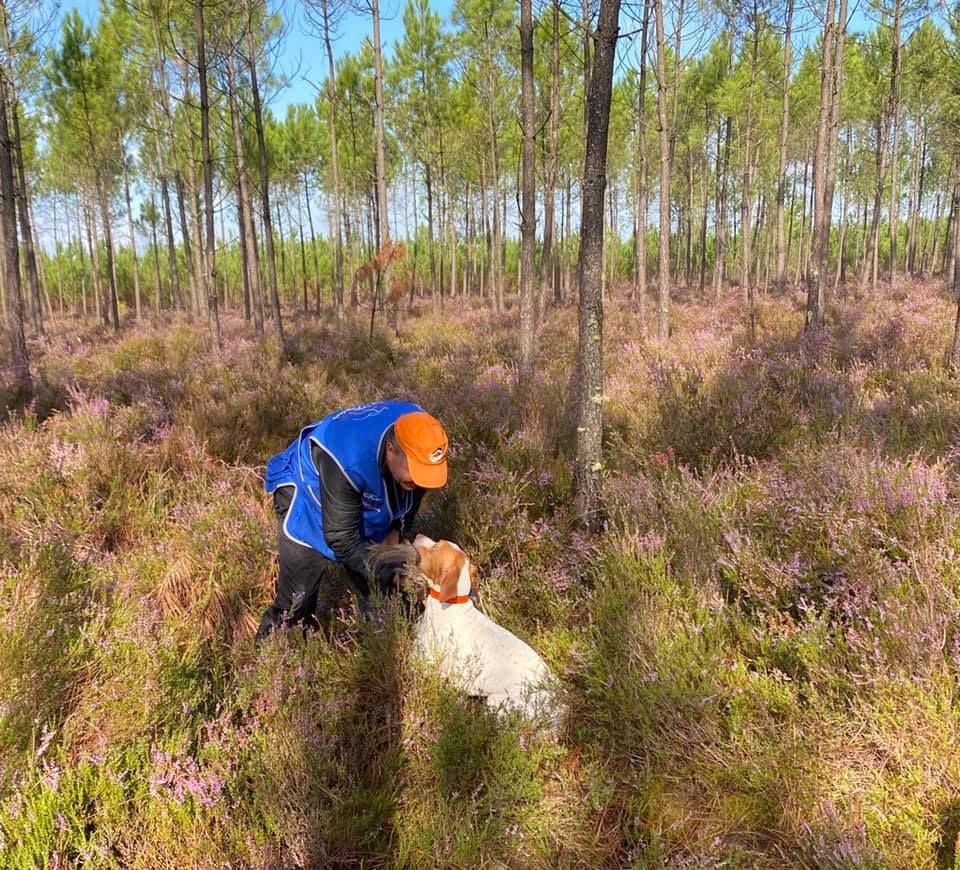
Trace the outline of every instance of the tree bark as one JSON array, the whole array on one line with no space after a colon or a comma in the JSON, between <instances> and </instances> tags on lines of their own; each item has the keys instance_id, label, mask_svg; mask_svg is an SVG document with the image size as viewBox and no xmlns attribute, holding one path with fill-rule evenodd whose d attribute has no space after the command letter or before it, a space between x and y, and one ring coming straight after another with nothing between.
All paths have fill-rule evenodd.
<instances>
[{"instance_id":1,"label":"tree bark","mask_svg":"<svg viewBox=\"0 0 960 870\"><path fill-rule=\"evenodd\" d=\"M105 244L107 259L108 283L110 292L109 307L109 312L115 331L119 331L120 326L118 310L118 290L116 280L115 262L111 221L107 194L98 168L95 172L95 185L102 218Z\"/></svg>"},{"instance_id":2,"label":"tree bark","mask_svg":"<svg viewBox=\"0 0 960 870\"><path fill-rule=\"evenodd\" d=\"M259 0L249 0L247 8L247 40L249 53L248 60L259 160L260 189L267 262L267 269L273 314L274 327L279 345L278 350L281 358L286 354L286 343L283 328L277 278L276 260L270 200L270 185L263 122L252 21L252 5Z\"/></svg>"},{"instance_id":3,"label":"tree bark","mask_svg":"<svg viewBox=\"0 0 960 870\"><path fill-rule=\"evenodd\" d=\"M216 284L215 237L213 189L213 164L210 143L209 106L205 44L204 0L195 0L195 19L197 34L197 63L201 116L201 153L203 165L203 180L205 207L206 258L205 287L208 315L216 347L222 350L223 344L219 315L218 297Z\"/></svg>"},{"instance_id":4,"label":"tree bark","mask_svg":"<svg viewBox=\"0 0 960 870\"><path fill-rule=\"evenodd\" d=\"M877 140L877 159L876 188L872 221L861 284L865 286L869 279L871 288L875 288L878 269L878 248L881 202L887 174L887 143L894 134L895 123L894 114L899 111L899 70L902 15L903 8L901 0L895 0L893 18L893 48L891 56L891 81L885 109L881 114L876 126ZM895 261L891 255L891 264Z\"/></svg>"},{"instance_id":5,"label":"tree bark","mask_svg":"<svg viewBox=\"0 0 960 870\"><path fill-rule=\"evenodd\" d=\"M617 37L620 0L601 0L598 20L596 52L587 100L587 127L581 215L581 242L578 269L580 296L578 312L579 349L578 358L578 420L576 457L574 479L577 512L581 523L597 532L602 525L602 426L603 372L602 352L603 308L601 293L601 268L604 228L604 192L606 181L607 146L613 70Z\"/></svg>"},{"instance_id":6,"label":"tree bark","mask_svg":"<svg viewBox=\"0 0 960 870\"><path fill-rule=\"evenodd\" d=\"M520 379L527 382L533 374L533 360L535 348L534 282L536 218L535 211L535 140L533 23L532 0L520 0L521 90L522 163L520 280Z\"/></svg>"},{"instance_id":7,"label":"tree bark","mask_svg":"<svg viewBox=\"0 0 960 870\"><path fill-rule=\"evenodd\" d=\"M638 100L636 113L637 143L637 179L634 256L634 295L641 322L641 330L646 331L647 262L646 242L647 230L648 190L646 144L646 85L649 32L650 5L658 0L644 0L641 30L641 43L639 63Z\"/></svg>"},{"instance_id":8,"label":"tree bark","mask_svg":"<svg viewBox=\"0 0 960 870\"><path fill-rule=\"evenodd\" d=\"M746 124L742 132L743 146L743 173L741 206L742 252L740 275L741 288L746 294L748 309L749 337L752 344L756 339L756 311L754 287L751 277L753 250L753 234L751 230L751 222L753 211L753 144L754 95L755 91L761 21L760 23L756 0L754 0L751 18L753 25L749 86L747 95Z\"/></svg>"},{"instance_id":9,"label":"tree bark","mask_svg":"<svg viewBox=\"0 0 960 870\"><path fill-rule=\"evenodd\" d=\"M378 223L377 254L390 246L390 235L387 204L386 169L385 158L385 132L382 48L380 33L380 23L379 0L371 0L371 8L373 23L373 32L375 75L376 182ZM370 341L373 337L373 329L378 297L389 298L389 262L376 270L376 290L371 311L370 332Z\"/></svg>"},{"instance_id":10,"label":"tree bark","mask_svg":"<svg viewBox=\"0 0 960 870\"><path fill-rule=\"evenodd\" d=\"M828 0L823 37L821 75L820 102L814 160L813 184L814 190L813 225L812 230L813 254L807 268L807 300L805 328L814 328L822 322L824 305L823 278L826 267L830 221L826 196L830 121L832 109L832 79L835 56L834 40L835 24L835 0Z\"/></svg>"},{"instance_id":11,"label":"tree bark","mask_svg":"<svg viewBox=\"0 0 960 870\"><path fill-rule=\"evenodd\" d=\"M156 213L155 192L151 185L151 197L150 201L151 211L151 232L153 251L155 288L154 304L155 312L159 317L162 304L162 283L159 259L160 255L157 235L156 220Z\"/></svg>"},{"instance_id":12,"label":"tree bark","mask_svg":"<svg viewBox=\"0 0 960 870\"><path fill-rule=\"evenodd\" d=\"M559 26L560 0L551 0L551 20L552 24L551 45L551 73L549 135L544 177L543 244L540 272L540 310L545 313L548 287L552 287L554 300L558 290L555 281L555 208L557 171L559 144L560 80L560 39Z\"/></svg>"},{"instance_id":13,"label":"tree bark","mask_svg":"<svg viewBox=\"0 0 960 870\"><path fill-rule=\"evenodd\" d=\"M728 116L725 120L724 150L722 173L719 155L717 165L720 177L717 182L718 198L718 213L716 229L716 245L714 265L713 282L714 301L719 302L725 270L726 246L728 175L732 134L732 121Z\"/></svg>"},{"instance_id":14,"label":"tree bark","mask_svg":"<svg viewBox=\"0 0 960 870\"><path fill-rule=\"evenodd\" d=\"M174 189L176 194L180 231L184 252L184 257L191 288L191 300L196 299L196 273L184 201L183 178L176 148L172 148ZM166 123L166 130L171 137L174 130L174 121L170 106L170 98L166 80L166 60L160 31L161 23L157 17L152 21L161 99L161 105ZM176 291L180 307L192 315L193 308L187 305L180 290L179 280L176 281ZM171 255L176 264L175 247ZM170 232L172 246L172 225ZM159 125L156 134L160 135Z\"/></svg>"},{"instance_id":15,"label":"tree bark","mask_svg":"<svg viewBox=\"0 0 960 870\"><path fill-rule=\"evenodd\" d=\"M169 179L166 171L160 139L159 125L158 120L154 117L154 142L158 173L158 180L160 188L167 248L168 270L170 275L171 293L171 304L176 308L182 308L182 300L179 280L177 258L173 227L173 222L168 183Z\"/></svg>"},{"instance_id":16,"label":"tree bark","mask_svg":"<svg viewBox=\"0 0 960 870\"><path fill-rule=\"evenodd\" d=\"M135 304L135 315L138 322L142 317L142 308L141 291L139 275L139 267L136 246L136 238L130 194L129 171L125 150L121 140L121 159L123 164L124 190L128 227L131 249Z\"/></svg>"},{"instance_id":17,"label":"tree bark","mask_svg":"<svg viewBox=\"0 0 960 870\"><path fill-rule=\"evenodd\" d=\"M9 104L9 84L5 70L0 68L0 228L3 238L3 253L2 262L5 306L11 353L11 362L18 391L21 399L28 399L32 394L32 383L24 327L24 307L21 284L13 165L15 144L11 139L7 115ZM0 13L6 15L5 3L0 3Z\"/></svg>"},{"instance_id":18,"label":"tree bark","mask_svg":"<svg viewBox=\"0 0 960 870\"><path fill-rule=\"evenodd\" d=\"M503 244L499 212L500 190L498 144L496 113L496 81L492 61L487 58L487 70L490 100L487 116L489 136L491 179L492 186L491 205L492 228L490 262L490 273L495 311L502 311L504 307L504 293L501 255Z\"/></svg>"},{"instance_id":19,"label":"tree bark","mask_svg":"<svg viewBox=\"0 0 960 870\"><path fill-rule=\"evenodd\" d=\"M776 225L777 233L776 272L776 286L782 291L786 284L787 258L786 260L785 201L787 158L787 151L789 136L789 89L792 60L791 43L794 0L787 0L784 40L784 55L782 101L778 164Z\"/></svg>"},{"instance_id":20,"label":"tree bark","mask_svg":"<svg viewBox=\"0 0 960 870\"><path fill-rule=\"evenodd\" d=\"M252 209L244 148L240 126L242 120L238 109L235 59L232 47L227 52L228 98L234 157L237 179L238 201L238 219L240 226L240 240L245 278L249 290L255 335L262 335L264 331L264 311L263 298L259 272L259 258L255 235Z\"/></svg>"},{"instance_id":21,"label":"tree bark","mask_svg":"<svg viewBox=\"0 0 960 870\"><path fill-rule=\"evenodd\" d=\"M891 109L892 143L890 163L890 176L891 184L889 214L890 251L889 258L889 279L892 285L896 275L898 256L898 228L900 195L899 172L900 119L901 111L901 39L902 5L901 0L896 0L894 12L894 34L891 61L891 86L890 99Z\"/></svg>"},{"instance_id":22,"label":"tree bark","mask_svg":"<svg viewBox=\"0 0 960 870\"><path fill-rule=\"evenodd\" d=\"M186 120L190 149L186 163L187 172L186 177L191 222L190 227L193 238L193 250L195 255L193 259L194 271L192 285L192 310L195 317L200 318L207 307L207 297L209 292L207 284L208 269L203 238L203 220L201 216L201 183L198 179L194 157L198 137L194 128L194 114L191 103L190 58L186 53L182 60L183 99L187 107ZM199 3L205 0L194 0L194 9Z\"/></svg>"},{"instance_id":23,"label":"tree bark","mask_svg":"<svg viewBox=\"0 0 960 870\"><path fill-rule=\"evenodd\" d=\"M659 259L658 282L658 337L662 340L669 338L670 322L670 187L671 177L670 132L667 117L667 85L665 67L665 40L663 7L665 0L652 0L655 4L656 52L655 68L657 87L659 162Z\"/></svg>"},{"instance_id":24,"label":"tree bark","mask_svg":"<svg viewBox=\"0 0 960 870\"><path fill-rule=\"evenodd\" d=\"M328 64L328 84L327 89L330 106L331 168L333 187L334 279L333 293L338 320L342 317L344 302L343 271L343 244L341 224L339 160L337 137L337 103L336 72L332 52L329 15L329 0L320 0L322 13L324 41ZM317 254L309 198L307 194L307 208L310 224L315 266ZM319 283L319 272L317 267L317 295L318 313L320 300ZM304 180L305 192L307 183L305 173Z\"/></svg>"}]
</instances>

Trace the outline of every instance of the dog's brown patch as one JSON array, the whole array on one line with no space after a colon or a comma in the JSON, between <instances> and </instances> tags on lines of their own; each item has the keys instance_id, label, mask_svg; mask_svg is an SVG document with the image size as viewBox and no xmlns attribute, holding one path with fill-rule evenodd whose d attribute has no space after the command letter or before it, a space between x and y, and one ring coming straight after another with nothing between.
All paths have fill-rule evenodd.
<instances>
[{"instance_id":1,"label":"dog's brown patch","mask_svg":"<svg viewBox=\"0 0 960 870\"><path fill-rule=\"evenodd\" d=\"M463 567L467 560L466 555L458 548L449 542L440 540L432 547L418 548L421 558L418 569L434 586L439 587L438 591L442 600L452 599L458 595L458 581ZM470 565L471 589L476 579L476 566Z\"/></svg>"}]
</instances>

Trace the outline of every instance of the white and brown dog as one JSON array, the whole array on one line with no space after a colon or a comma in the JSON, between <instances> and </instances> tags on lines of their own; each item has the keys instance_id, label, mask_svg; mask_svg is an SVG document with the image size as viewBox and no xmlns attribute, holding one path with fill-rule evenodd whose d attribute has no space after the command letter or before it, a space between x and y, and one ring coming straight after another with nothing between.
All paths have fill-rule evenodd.
<instances>
[{"instance_id":1,"label":"white and brown dog","mask_svg":"<svg viewBox=\"0 0 960 870\"><path fill-rule=\"evenodd\" d=\"M438 665L440 672L471 695L482 696L491 707L505 707L533 717L545 717L556 725L558 713L553 686L555 679L543 659L526 643L493 621L474 606L470 593L476 583L477 569L458 546L448 541L435 541L419 534L414 542L420 558L417 569L428 584L428 594L424 601L425 610L416 627L415 654Z\"/></svg>"}]
</instances>

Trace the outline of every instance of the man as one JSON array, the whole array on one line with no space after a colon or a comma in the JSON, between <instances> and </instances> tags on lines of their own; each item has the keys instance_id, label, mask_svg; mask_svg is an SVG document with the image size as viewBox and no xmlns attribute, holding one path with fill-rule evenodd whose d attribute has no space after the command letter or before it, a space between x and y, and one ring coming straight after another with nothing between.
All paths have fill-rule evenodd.
<instances>
[{"instance_id":1,"label":"man","mask_svg":"<svg viewBox=\"0 0 960 870\"><path fill-rule=\"evenodd\" d=\"M387 400L340 410L306 427L284 451L270 458L266 466L265 491L272 493L279 522L279 578L275 602L264 612L256 638L263 639L280 624L318 625L314 616L321 577L333 563L342 565L363 613L369 610L368 552L372 544L413 540L412 526L425 490L442 488L447 480L447 436L441 424L414 403ZM376 580L383 591L387 591L400 564L380 564Z\"/></svg>"}]
</instances>

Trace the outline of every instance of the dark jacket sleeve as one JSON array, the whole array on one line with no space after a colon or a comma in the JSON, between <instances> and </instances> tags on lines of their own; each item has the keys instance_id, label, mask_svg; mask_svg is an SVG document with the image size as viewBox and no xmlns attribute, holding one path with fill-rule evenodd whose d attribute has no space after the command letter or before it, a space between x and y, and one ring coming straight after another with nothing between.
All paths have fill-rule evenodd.
<instances>
[{"instance_id":1,"label":"dark jacket sleeve","mask_svg":"<svg viewBox=\"0 0 960 870\"><path fill-rule=\"evenodd\" d=\"M328 545L338 559L351 571L361 576L367 576L366 561L369 545L362 537L362 497L353 487L334 460L325 451L315 448L312 453L320 475L324 536Z\"/></svg>"}]
</instances>

